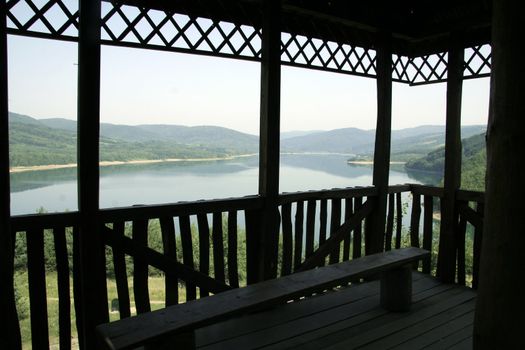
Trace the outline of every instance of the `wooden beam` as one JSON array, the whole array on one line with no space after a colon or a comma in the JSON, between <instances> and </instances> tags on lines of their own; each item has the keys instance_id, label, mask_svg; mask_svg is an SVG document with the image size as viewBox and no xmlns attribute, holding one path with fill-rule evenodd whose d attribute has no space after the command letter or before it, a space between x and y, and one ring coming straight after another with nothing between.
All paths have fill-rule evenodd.
<instances>
[{"instance_id":1,"label":"wooden beam","mask_svg":"<svg viewBox=\"0 0 525 350\"><path fill-rule=\"evenodd\" d=\"M280 146L280 91L281 69L280 65L281 47L280 15L281 11L281 0L263 0L263 7L262 46L261 65L260 116L260 144L259 167L259 195L265 199L264 207L261 213L260 238L260 277L264 279L275 278L277 274L277 255L280 217L278 212L279 174Z\"/></svg>"},{"instance_id":2,"label":"wooden beam","mask_svg":"<svg viewBox=\"0 0 525 350\"><path fill-rule=\"evenodd\" d=\"M13 249L14 245L13 238L10 227L10 186L9 163L9 128L8 105L8 64L7 45L6 22L6 1L0 2L0 315L7 315L7 321L0 329L0 337L3 341L5 347L11 349L17 349L21 348L19 323L15 307L15 303L13 279Z\"/></svg>"},{"instance_id":3,"label":"wooden beam","mask_svg":"<svg viewBox=\"0 0 525 350\"><path fill-rule=\"evenodd\" d=\"M516 0L507 1L493 1L492 62L491 95L487 140L487 174L484 225L478 292L475 315L473 344L475 349L512 349L525 348L525 338L523 334L525 303L525 276L524 269L525 229L523 215L525 210L524 189L525 167L525 136L525 102L522 94L525 89L525 71L523 67L523 55L522 44L525 31L523 25L525 18L522 8L522 1Z\"/></svg>"},{"instance_id":4,"label":"wooden beam","mask_svg":"<svg viewBox=\"0 0 525 350\"><path fill-rule=\"evenodd\" d=\"M85 327L81 333L84 339L79 339L80 347L90 349L99 347L95 333L95 326L108 321L108 315L104 252L99 223L99 139L100 117L100 63L101 1L80 0L79 5L78 78L77 126L78 130L78 146L77 150L78 172L79 243L80 278L81 294L81 302L77 304L83 310L76 310L77 317L83 319L76 324Z\"/></svg>"},{"instance_id":5,"label":"wooden beam","mask_svg":"<svg viewBox=\"0 0 525 350\"><path fill-rule=\"evenodd\" d=\"M461 174L461 158L462 154L461 143L461 109L464 54L464 50L460 43L460 36L457 32L451 35L451 46L448 55L448 69L446 103L446 131L445 154L444 187L444 191L441 206L441 215L440 238L437 275L443 282L450 283L455 282L456 262L456 244L455 229L457 225L458 214L456 208L456 191L460 188Z\"/></svg>"},{"instance_id":6,"label":"wooden beam","mask_svg":"<svg viewBox=\"0 0 525 350\"><path fill-rule=\"evenodd\" d=\"M374 156L373 181L373 185L378 189L378 195L373 200L374 207L372 212L366 221L365 246L366 255L382 251L384 246L386 215L389 175L391 136L391 117L392 95L392 61L391 38L389 35L382 35L381 41L376 53L377 69L377 119Z\"/></svg>"},{"instance_id":7,"label":"wooden beam","mask_svg":"<svg viewBox=\"0 0 525 350\"><path fill-rule=\"evenodd\" d=\"M296 272L305 271L324 264L325 258L335 250L339 250L341 241L347 236L349 232L355 229L359 225L361 225L362 221L372 210L372 205L370 199L368 199L363 206L356 210L355 214L347 221L341 225L335 230L332 232L330 237L316 250L314 254L307 258L296 270Z\"/></svg>"},{"instance_id":8,"label":"wooden beam","mask_svg":"<svg viewBox=\"0 0 525 350\"><path fill-rule=\"evenodd\" d=\"M205 289L212 293L220 293L231 289L229 286L214 279L205 274L195 270L177 261L175 257L171 257L144 246L138 244L132 239L122 235L118 235L114 230L104 226L104 239L105 243L114 248L139 260L142 264L149 265L163 271L168 275L174 277L179 278L185 281L191 281L197 286Z\"/></svg>"}]
</instances>

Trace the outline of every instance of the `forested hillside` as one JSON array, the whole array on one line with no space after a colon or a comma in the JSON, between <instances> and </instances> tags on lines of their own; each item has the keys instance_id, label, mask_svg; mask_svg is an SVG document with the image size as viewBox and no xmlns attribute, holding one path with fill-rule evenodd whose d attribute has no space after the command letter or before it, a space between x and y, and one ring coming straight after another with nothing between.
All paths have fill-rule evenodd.
<instances>
[{"instance_id":1,"label":"forested hillside","mask_svg":"<svg viewBox=\"0 0 525 350\"><path fill-rule=\"evenodd\" d=\"M462 139L463 156L462 154L462 178L461 180L462 188L472 190L484 191L485 185L486 157L486 152L485 133ZM445 157L445 148L441 147L433 151L429 152L426 156L416 159L407 162L405 166L407 169L432 172L443 174Z\"/></svg>"},{"instance_id":2,"label":"forested hillside","mask_svg":"<svg viewBox=\"0 0 525 350\"><path fill-rule=\"evenodd\" d=\"M129 131L127 138L101 136L100 143L100 157L101 161L151 160L177 158L185 159L190 158L206 158L223 157L248 153L257 152L258 140L255 136L241 133L228 129L216 127L197 127L197 131L187 127L172 127L182 130L170 138L166 126L150 126L158 132L146 131L133 126L116 126L117 131L125 135L125 130ZM40 121L27 116L10 113L10 166L26 166L76 163L76 122L63 119L57 119ZM151 134L149 138L144 135Z\"/></svg>"}]
</instances>

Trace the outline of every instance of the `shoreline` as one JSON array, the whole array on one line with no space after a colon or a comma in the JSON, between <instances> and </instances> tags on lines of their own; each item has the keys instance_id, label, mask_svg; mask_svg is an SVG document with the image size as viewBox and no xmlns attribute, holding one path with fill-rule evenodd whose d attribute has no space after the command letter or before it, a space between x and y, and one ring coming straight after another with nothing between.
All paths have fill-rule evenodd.
<instances>
[{"instance_id":1,"label":"shoreline","mask_svg":"<svg viewBox=\"0 0 525 350\"><path fill-rule=\"evenodd\" d=\"M202 162L206 161L229 160L257 155L257 152L252 154L245 154L222 157L202 158L174 158L151 160L141 160L119 161L103 161L99 162L99 166L102 167L118 165L143 164L165 163L172 162ZM47 165L25 166L19 166L10 168L10 173L16 173L37 171L52 170L70 168L76 168L78 163L69 163L67 164L53 164Z\"/></svg>"},{"instance_id":2,"label":"shoreline","mask_svg":"<svg viewBox=\"0 0 525 350\"><path fill-rule=\"evenodd\" d=\"M375 163L372 161L347 161L348 164L365 165L372 165ZM400 164L398 165L406 164L406 162L398 161L390 161L390 164Z\"/></svg>"}]
</instances>

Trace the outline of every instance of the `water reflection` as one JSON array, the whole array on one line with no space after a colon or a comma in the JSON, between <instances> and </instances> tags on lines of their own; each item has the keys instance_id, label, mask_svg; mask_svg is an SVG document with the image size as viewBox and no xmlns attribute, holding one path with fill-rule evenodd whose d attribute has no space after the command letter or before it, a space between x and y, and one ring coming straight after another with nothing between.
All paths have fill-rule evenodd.
<instances>
[{"instance_id":1,"label":"water reflection","mask_svg":"<svg viewBox=\"0 0 525 350\"><path fill-rule=\"evenodd\" d=\"M150 204L203 199L221 198L256 194L258 186L258 155L236 159L194 162L189 161L141 164L130 164L100 167L100 207L125 206L135 204ZM372 166L348 164L344 155L298 155L282 154L281 158L280 181L280 191L285 192L304 190L314 190L337 187L366 186L372 184ZM12 214L34 213L38 208L43 207L50 211L77 210L77 168L72 168L16 173L11 174ZM392 165L390 175L390 184L413 182L434 185L440 182L440 176L412 171L407 172L402 165Z\"/></svg>"}]
</instances>

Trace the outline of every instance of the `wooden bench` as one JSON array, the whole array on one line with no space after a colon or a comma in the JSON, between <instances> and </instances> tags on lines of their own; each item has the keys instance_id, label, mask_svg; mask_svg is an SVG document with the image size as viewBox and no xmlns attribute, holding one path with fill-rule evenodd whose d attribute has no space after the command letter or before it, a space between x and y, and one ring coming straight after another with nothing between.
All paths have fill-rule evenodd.
<instances>
[{"instance_id":1,"label":"wooden bench","mask_svg":"<svg viewBox=\"0 0 525 350\"><path fill-rule=\"evenodd\" d=\"M98 326L97 331L109 349L131 349L150 344L152 349L166 348L175 349L195 349L194 330L232 317L267 308L316 292L342 285L358 278L381 276L380 305L390 311L407 311L411 305L412 285L411 271L413 263L428 256L430 252L417 248L405 248L367 256L357 259L302 272L228 291L198 300L192 301Z\"/></svg>"}]
</instances>

